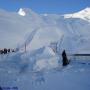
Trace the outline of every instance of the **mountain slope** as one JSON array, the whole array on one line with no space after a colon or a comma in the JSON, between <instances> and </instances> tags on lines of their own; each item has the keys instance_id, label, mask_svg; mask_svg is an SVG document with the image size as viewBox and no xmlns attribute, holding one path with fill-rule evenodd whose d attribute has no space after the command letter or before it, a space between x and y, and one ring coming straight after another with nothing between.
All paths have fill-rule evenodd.
<instances>
[{"instance_id":1,"label":"mountain slope","mask_svg":"<svg viewBox=\"0 0 90 90\"><path fill-rule=\"evenodd\" d=\"M41 21L42 22L41 18L38 18L40 17L36 14L32 12L34 11L30 11L30 15L28 15L24 17L20 15L16 12L12 13L14 12L9 12L2 10L0 10L0 38L1 36L0 40L1 44L0 45L1 48L8 47L12 48L17 46L17 42L18 44L22 38L25 37L28 32L30 33L31 31L40 26L42 26L41 23L42 25Z\"/></svg>"},{"instance_id":2,"label":"mountain slope","mask_svg":"<svg viewBox=\"0 0 90 90\"><path fill-rule=\"evenodd\" d=\"M24 48L25 43L27 46L27 50L30 51L40 48L44 46L46 46L50 45L50 43L56 42L58 43L60 39L61 41L62 36L66 37L70 37L71 41L76 40L75 41L73 45L73 42L71 42L73 50L75 50L73 46L75 44L77 46L75 47L80 47L80 45L84 44L84 47L81 49L86 48L87 44L85 43L89 43L90 36L90 32L89 28L90 28L89 14L90 8L87 8L79 12L72 14L61 15L51 14L38 14L34 12L30 9L23 9L21 8L18 13L14 12L9 12L2 10L0 10L0 37L1 35L0 42L1 42L0 46L1 48L8 47L14 47ZM35 30L38 31L31 37L30 38L31 33ZM70 50L68 43L66 46ZM64 41L62 42L66 42L65 38L63 39ZM69 42L69 39L66 41ZM63 49L64 48L63 46L65 45L62 45ZM22 15L23 14L25 15Z\"/></svg>"}]
</instances>

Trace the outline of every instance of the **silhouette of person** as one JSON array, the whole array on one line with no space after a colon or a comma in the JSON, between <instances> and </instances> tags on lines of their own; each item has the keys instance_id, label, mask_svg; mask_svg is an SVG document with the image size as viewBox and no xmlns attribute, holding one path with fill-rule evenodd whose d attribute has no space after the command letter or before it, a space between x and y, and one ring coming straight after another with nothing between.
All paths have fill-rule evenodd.
<instances>
[{"instance_id":1,"label":"silhouette of person","mask_svg":"<svg viewBox=\"0 0 90 90\"><path fill-rule=\"evenodd\" d=\"M63 57L62 63L63 61L63 66L65 66L69 64L67 56L65 50L62 52L62 59Z\"/></svg>"},{"instance_id":2,"label":"silhouette of person","mask_svg":"<svg viewBox=\"0 0 90 90\"><path fill-rule=\"evenodd\" d=\"M0 54L3 54L4 52L4 50L0 50Z\"/></svg>"},{"instance_id":3,"label":"silhouette of person","mask_svg":"<svg viewBox=\"0 0 90 90\"><path fill-rule=\"evenodd\" d=\"M10 53L10 49L6 50L9 52L7 53Z\"/></svg>"},{"instance_id":4,"label":"silhouette of person","mask_svg":"<svg viewBox=\"0 0 90 90\"><path fill-rule=\"evenodd\" d=\"M7 50L8 49L4 48L4 54L7 54Z\"/></svg>"}]
</instances>

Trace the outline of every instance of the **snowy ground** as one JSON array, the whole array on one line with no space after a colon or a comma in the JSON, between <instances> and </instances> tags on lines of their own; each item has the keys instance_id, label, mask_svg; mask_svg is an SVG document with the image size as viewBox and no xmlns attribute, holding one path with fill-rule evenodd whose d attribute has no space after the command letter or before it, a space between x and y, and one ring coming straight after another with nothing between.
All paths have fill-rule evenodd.
<instances>
[{"instance_id":1,"label":"snowy ground","mask_svg":"<svg viewBox=\"0 0 90 90\"><path fill-rule=\"evenodd\" d=\"M68 66L64 67L61 66L61 62L59 62L58 66L55 68L51 68L47 69L47 65L45 66L43 70L43 66L42 69L36 70L30 68L36 66L36 61L33 66L31 66L30 61L25 62L21 61L17 61L20 55L19 53L16 59L16 54L15 57L15 59L10 59L9 56L0 56L0 85L3 89L4 90L73 90L90 90L90 80L89 82L90 74L90 61L88 60L72 60L70 64ZM14 57L12 54L13 58L14 58Z\"/></svg>"}]
</instances>

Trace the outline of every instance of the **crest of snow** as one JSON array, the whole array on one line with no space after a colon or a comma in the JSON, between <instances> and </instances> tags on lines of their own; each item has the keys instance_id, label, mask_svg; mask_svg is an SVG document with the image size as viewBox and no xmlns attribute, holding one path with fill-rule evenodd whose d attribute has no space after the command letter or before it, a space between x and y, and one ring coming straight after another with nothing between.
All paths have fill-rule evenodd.
<instances>
[{"instance_id":1,"label":"crest of snow","mask_svg":"<svg viewBox=\"0 0 90 90\"><path fill-rule=\"evenodd\" d=\"M19 15L24 16L27 14L25 12L21 7L18 12Z\"/></svg>"},{"instance_id":2,"label":"crest of snow","mask_svg":"<svg viewBox=\"0 0 90 90\"><path fill-rule=\"evenodd\" d=\"M90 19L90 7L89 7L85 8L85 9L78 12L71 14L67 14L63 16L66 18L80 18L86 20Z\"/></svg>"}]
</instances>

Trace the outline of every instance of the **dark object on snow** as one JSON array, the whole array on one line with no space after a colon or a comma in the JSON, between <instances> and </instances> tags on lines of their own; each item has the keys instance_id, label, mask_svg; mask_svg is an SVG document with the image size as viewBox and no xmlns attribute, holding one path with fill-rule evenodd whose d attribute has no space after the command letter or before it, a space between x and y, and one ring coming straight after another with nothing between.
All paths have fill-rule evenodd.
<instances>
[{"instance_id":1,"label":"dark object on snow","mask_svg":"<svg viewBox=\"0 0 90 90\"><path fill-rule=\"evenodd\" d=\"M14 48L13 50L12 48L12 52L15 52Z\"/></svg>"},{"instance_id":2,"label":"dark object on snow","mask_svg":"<svg viewBox=\"0 0 90 90\"><path fill-rule=\"evenodd\" d=\"M9 47L9 49L5 48L3 49L1 49L0 52L1 56L2 54L6 54L11 53L16 51L14 49L10 49Z\"/></svg>"},{"instance_id":3,"label":"dark object on snow","mask_svg":"<svg viewBox=\"0 0 90 90\"><path fill-rule=\"evenodd\" d=\"M2 52L4 51L0 50L0 54L4 53Z\"/></svg>"},{"instance_id":4,"label":"dark object on snow","mask_svg":"<svg viewBox=\"0 0 90 90\"><path fill-rule=\"evenodd\" d=\"M6 50L9 52L7 53L10 53L10 49Z\"/></svg>"},{"instance_id":5,"label":"dark object on snow","mask_svg":"<svg viewBox=\"0 0 90 90\"><path fill-rule=\"evenodd\" d=\"M4 54L4 50L2 50L4 49L0 50L0 54Z\"/></svg>"},{"instance_id":6,"label":"dark object on snow","mask_svg":"<svg viewBox=\"0 0 90 90\"><path fill-rule=\"evenodd\" d=\"M8 49L4 48L4 54L7 54L7 50Z\"/></svg>"},{"instance_id":7,"label":"dark object on snow","mask_svg":"<svg viewBox=\"0 0 90 90\"><path fill-rule=\"evenodd\" d=\"M63 61L63 66L65 66L69 64L69 63L65 50L62 52L62 59L63 57L62 63Z\"/></svg>"},{"instance_id":8,"label":"dark object on snow","mask_svg":"<svg viewBox=\"0 0 90 90\"><path fill-rule=\"evenodd\" d=\"M1 88L0 86L0 90L4 90Z\"/></svg>"}]
</instances>

